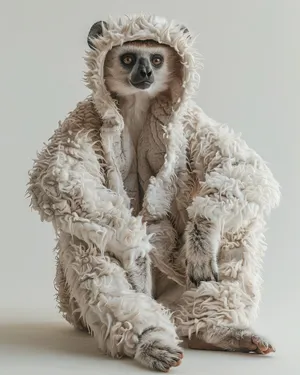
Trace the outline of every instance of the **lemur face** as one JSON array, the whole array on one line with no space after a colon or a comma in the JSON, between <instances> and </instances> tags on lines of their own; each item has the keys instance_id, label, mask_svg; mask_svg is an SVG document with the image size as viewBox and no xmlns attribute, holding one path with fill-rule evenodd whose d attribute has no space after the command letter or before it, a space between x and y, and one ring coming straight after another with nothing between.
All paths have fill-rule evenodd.
<instances>
[{"instance_id":1,"label":"lemur face","mask_svg":"<svg viewBox=\"0 0 300 375\"><path fill-rule=\"evenodd\" d=\"M140 91L148 91L150 95L154 95L167 89L171 78L175 70L175 65L178 60L178 56L172 48L152 41L133 41L118 47L114 47L107 55L104 74L107 87L110 91L122 96L124 96L138 93Z\"/></svg>"}]
</instances>

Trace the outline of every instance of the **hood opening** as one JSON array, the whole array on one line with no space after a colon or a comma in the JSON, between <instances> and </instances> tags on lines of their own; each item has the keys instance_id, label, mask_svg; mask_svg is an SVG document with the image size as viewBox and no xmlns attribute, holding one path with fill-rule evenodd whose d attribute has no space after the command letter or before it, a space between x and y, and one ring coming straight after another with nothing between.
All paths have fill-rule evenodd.
<instances>
[{"instance_id":1,"label":"hood opening","mask_svg":"<svg viewBox=\"0 0 300 375\"><path fill-rule=\"evenodd\" d=\"M150 100L158 102L161 100L165 102L164 106L169 108L175 112L180 104L183 93L183 66L181 58L174 48L168 45L156 42L155 40L139 40L128 41L121 45L114 46L111 50L108 51L104 59L103 71L98 74L103 75L105 88L115 101L117 107L120 100L127 97L139 95L146 95ZM149 66L152 71L153 82L151 83L150 87L144 90L139 89L133 86L130 79L134 73L134 69L127 71L120 61L121 54L135 55L141 52L146 52L147 59L152 53L155 57L155 54L162 56L163 60L161 68L155 70L155 66ZM139 68L136 65L135 69Z\"/></svg>"}]
</instances>

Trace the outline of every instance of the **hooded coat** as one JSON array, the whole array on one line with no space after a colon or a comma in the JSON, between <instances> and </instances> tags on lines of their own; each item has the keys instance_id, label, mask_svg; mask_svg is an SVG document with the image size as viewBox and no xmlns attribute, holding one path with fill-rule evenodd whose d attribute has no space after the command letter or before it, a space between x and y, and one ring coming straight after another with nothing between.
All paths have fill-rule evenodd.
<instances>
[{"instance_id":1,"label":"hooded coat","mask_svg":"<svg viewBox=\"0 0 300 375\"><path fill-rule=\"evenodd\" d=\"M263 159L229 128L209 118L192 100L198 86L197 60L190 35L181 25L151 16L134 16L102 24L101 32L90 34L91 49L86 54L86 82L91 91L91 96L81 102L59 126L38 156L30 173L29 192L32 207L39 212L42 220L52 222L57 234L57 265L56 284L59 306L67 320L79 328L88 328L93 334L102 350L114 356L135 356L140 336L152 327L160 327L171 340L194 335L216 345L220 329L236 327L248 328L256 315L260 297L262 260L266 247L264 240L265 219L271 209L278 205L280 196L278 184ZM173 82L170 89L172 96L159 95L153 99L138 145L135 162L130 164L128 160L131 145L124 142L126 127L118 106L118 101L106 88L103 72L106 55L115 46L135 40L151 40L172 47L181 59L181 78ZM186 276L189 263L194 259L188 257L199 222L204 223L203 239L217 248L217 263L218 279L202 282L196 288Z\"/></svg>"}]
</instances>

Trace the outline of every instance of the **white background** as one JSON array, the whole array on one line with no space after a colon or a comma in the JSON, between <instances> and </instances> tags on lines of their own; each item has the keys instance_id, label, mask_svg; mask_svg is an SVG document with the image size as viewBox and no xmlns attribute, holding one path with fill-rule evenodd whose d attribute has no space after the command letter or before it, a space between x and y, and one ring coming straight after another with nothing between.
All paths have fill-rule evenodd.
<instances>
[{"instance_id":1,"label":"white background","mask_svg":"<svg viewBox=\"0 0 300 375\"><path fill-rule=\"evenodd\" d=\"M0 104L1 112L0 161L1 203L0 314L0 374L96 374L147 373L128 359L122 362L101 357L97 351L93 340L72 330L56 312L53 287L54 269L54 234L50 225L41 223L36 213L31 213L25 195L27 175L36 152L51 135L57 125L88 93L82 80L85 67L83 58L88 30L94 22L112 16L143 12L160 15L183 22L198 37L196 45L205 59L197 101L209 116L232 126L237 132L241 132L249 145L258 151L270 164L272 170L282 186L283 199L280 208L272 213L267 234L269 249L265 259L263 300L257 328L271 338L277 348L277 353L271 357L192 351L187 351L182 366L171 371L175 374L227 374L296 373L300 370L298 361L300 332L298 321L300 278L299 218L300 106L300 0L186 0L182 1L162 0L109 0L49 0L1 1L0 16Z\"/></svg>"}]
</instances>

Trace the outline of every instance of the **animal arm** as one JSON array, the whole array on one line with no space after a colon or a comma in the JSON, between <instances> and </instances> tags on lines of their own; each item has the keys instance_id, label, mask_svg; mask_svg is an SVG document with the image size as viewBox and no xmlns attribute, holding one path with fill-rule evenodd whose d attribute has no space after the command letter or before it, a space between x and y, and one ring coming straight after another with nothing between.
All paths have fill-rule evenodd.
<instances>
[{"instance_id":1,"label":"animal arm","mask_svg":"<svg viewBox=\"0 0 300 375\"><path fill-rule=\"evenodd\" d=\"M132 216L130 209L126 207L126 201L119 195L104 187L99 172L100 167L96 153L92 150L91 143L82 137L75 136L76 142L67 148L55 147L51 143L37 163L31 174L30 187L33 208L39 211L43 218L54 223L55 228L59 231L73 235L87 243L93 243L102 253L109 252L122 262L123 266L131 270L131 265L134 259L145 257L150 250L151 246L146 232L146 228L139 217ZM41 165L44 173L40 175ZM48 209L44 210L46 205Z\"/></svg>"},{"instance_id":2,"label":"animal arm","mask_svg":"<svg viewBox=\"0 0 300 375\"><path fill-rule=\"evenodd\" d=\"M201 281L219 281L217 259L220 247L221 235L227 232L236 232L249 226L252 221L259 217L263 217L266 212L277 205L279 199L278 186L270 171L260 157L246 145L246 143L226 127L219 124L206 116L202 111L197 111L198 122L197 137L191 141L191 166L193 175L197 176L197 187L192 204L187 209L190 218L186 228L186 239L185 248L187 260L187 277L194 285L199 286ZM261 194L256 194L258 189Z\"/></svg>"}]
</instances>

